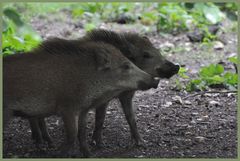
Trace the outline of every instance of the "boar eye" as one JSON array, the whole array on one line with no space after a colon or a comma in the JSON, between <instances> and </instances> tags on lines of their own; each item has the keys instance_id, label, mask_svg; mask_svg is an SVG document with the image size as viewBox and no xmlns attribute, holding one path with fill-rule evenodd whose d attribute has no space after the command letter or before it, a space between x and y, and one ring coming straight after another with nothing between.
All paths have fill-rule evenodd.
<instances>
[{"instance_id":1,"label":"boar eye","mask_svg":"<svg viewBox=\"0 0 240 161\"><path fill-rule=\"evenodd\" d=\"M134 62L137 60L133 57L129 57L129 61L130 59L133 63Z\"/></svg>"},{"instance_id":2,"label":"boar eye","mask_svg":"<svg viewBox=\"0 0 240 161\"><path fill-rule=\"evenodd\" d=\"M152 57L148 52L144 52L143 57L144 58L152 58Z\"/></svg>"},{"instance_id":3,"label":"boar eye","mask_svg":"<svg viewBox=\"0 0 240 161\"><path fill-rule=\"evenodd\" d=\"M122 66L122 69L127 70L129 70L131 68L130 64L126 63L125 62Z\"/></svg>"}]
</instances>

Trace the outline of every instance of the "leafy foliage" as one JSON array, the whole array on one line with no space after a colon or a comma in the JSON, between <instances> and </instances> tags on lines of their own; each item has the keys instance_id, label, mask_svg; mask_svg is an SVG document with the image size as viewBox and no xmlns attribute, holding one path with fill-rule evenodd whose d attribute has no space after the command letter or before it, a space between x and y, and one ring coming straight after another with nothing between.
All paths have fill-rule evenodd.
<instances>
[{"instance_id":1,"label":"leafy foliage","mask_svg":"<svg viewBox=\"0 0 240 161\"><path fill-rule=\"evenodd\" d=\"M212 86L212 87L217 86L223 87L227 87L232 89L237 87L238 79L238 75L235 73L229 72L225 72L223 66L219 64L210 64L209 66L203 67L200 70L198 76L199 76L197 79L193 79L189 81L190 82L186 85L186 89L187 91L204 90ZM180 76L182 75L180 74L179 74Z\"/></svg>"},{"instance_id":2,"label":"leafy foliage","mask_svg":"<svg viewBox=\"0 0 240 161\"><path fill-rule=\"evenodd\" d=\"M35 47L41 42L41 38L38 34L33 31L33 29L22 21L19 15L15 10L7 8L5 8L3 14L4 12L3 21L4 27L2 37L3 40L2 43L3 56L7 55L12 54L16 52L30 51L31 49Z\"/></svg>"},{"instance_id":3,"label":"leafy foliage","mask_svg":"<svg viewBox=\"0 0 240 161\"><path fill-rule=\"evenodd\" d=\"M187 13L187 11L182 7L176 3L160 3L158 7L159 15L158 26L158 30L169 31L180 29L185 30L188 28L188 23L192 21L193 17Z\"/></svg>"},{"instance_id":4,"label":"leafy foliage","mask_svg":"<svg viewBox=\"0 0 240 161\"><path fill-rule=\"evenodd\" d=\"M196 3L195 2L194 7L191 11L195 19L200 18L201 18L199 22L198 20L199 23L210 24L215 24L221 21L223 17L223 13L221 12L217 6L212 3Z\"/></svg>"},{"instance_id":5,"label":"leafy foliage","mask_svg":"<svg viewBox=\"0 0 240 161\"><path fill-rule=\"evenodd\" d=\"M237 56L231 56L233 57L229 57L228 60L233 63L236 64L238 64Z\"/></svg>"},{"instance_id":6,"label":"leafy foliage","mask_svg":"<svg viewBox=\"0 0 240 161\"><path fill-rule=\"evenodd\" d=\"M188 3L184 2L178 3L136 3L114 2L109 3L103 2L91 2L87 3L81 3L79 6L79 3L53 3L43 4L39 5L39 3L26 3L15 5L10 5L16 7L20 10L27 10L28 14L22 14L25 15L32 15L37 13L42 15L51 12L58 12L61 8L71 12L73 18L79 19L80 18L85 21L86 25L84 27L87 31L97 27L100 23L101 20L107 21L111 21L122 15L128 17L133 20L128 22L139 22L147 26L151 25L155 25L158 31L165 32L191 30L195 27L206 29L206 26L220 22L224 17L223 12L220 10L226 11L237 12L237 7L236 3L214 3L210 2L206 3Z\"/></svg>"}]
</instances>

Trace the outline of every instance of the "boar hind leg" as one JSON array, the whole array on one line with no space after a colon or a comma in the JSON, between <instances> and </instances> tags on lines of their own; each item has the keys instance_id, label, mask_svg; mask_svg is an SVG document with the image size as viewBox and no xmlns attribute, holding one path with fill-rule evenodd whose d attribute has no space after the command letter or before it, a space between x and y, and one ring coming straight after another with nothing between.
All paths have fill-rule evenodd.
<instances>
[{"instance_id":1,"label":"boar hind leg","mask_svg":"<svg viewBox=\"0 0 240 161\"><path fill-rule=\"evenodd\" d=\"M42 133L42 136L43 140L47 142L49 146L49 147L53 147L53 144L52 139L49 134L46 124L45 120L43 119L45 118L38 118L38 122L40 129Z\"/></svg>"},{"instance_id":2,"label":"boar hind leg","mask_svg":"<svg viewBox=\"0 0 240 161\"><path fill-rule=\"evenodd\" d=\"M39 145L44 143L45 140L48 143L49 147L53 147L52 140L48 132L45 120L43 119L45 118L30 118L29 121L32 133L32 138L36 143L37 146L39 146Z\"/></svg>"},{"instance_id":3,"label":"boar hind leg","mask_svg":"<svg viewBox=\"0 0 240 161\"><path fill-rule=\"evenodd\" d=\"M103 146L102 137L102 132L105 116L106 112L107 104L104 104L104 105L96 109L95 120L95 128L93 133L92 140L93 144L97 146L97 147L101 147Z\"/></svg>"},{"instance_id":4,"label":"boar hind leg","mask_svg":"<svg viewBox=\"0 0 240 161\"><path fill-rule=\"evenodd\" d=\"M29 121L32 133L32 138L35 142L37 147L39 147L39 144L43 144L44 140L43 142L43 139L40 127L39 126L39 122L37 118L30 118Z\"/></svg>"},{"instance_id":5,"label":"boar hind leg","mask_svg":"<svg viewBox=\"0 0 240 161\"><path fill-rule=\"evenodd\" d=\"M5 108L3 104L4 109L3 107L3 129L5 130L7 127L8 123L11 119L13 116L13 111L8 109L6 107Z\"/></svg>"},{"instance_id":6,"label":"boar hind leg","mask_svg":"<svg viewBox=\"0 0 240 161\"><path fill-rule=\"evenodd\" d=\"M132 99L134 94L135 93L131 91L129 92L123 92L119 97L119 99L122 105L123 111L127 120L128 123L130 127L132 138L135 141L136 145L142 145L143 143L143 141L137 129L137 127L135 117L132 106Z\"/></svg>"}]
</instances>

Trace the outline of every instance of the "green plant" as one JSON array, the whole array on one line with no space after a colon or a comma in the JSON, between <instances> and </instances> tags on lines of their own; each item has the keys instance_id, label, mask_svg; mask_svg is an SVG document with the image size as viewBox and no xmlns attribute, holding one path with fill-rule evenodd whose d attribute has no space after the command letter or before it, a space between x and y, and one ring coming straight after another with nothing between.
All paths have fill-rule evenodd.
<instances>
[{"instance_id":1,"label":"green plant","mask_svg":"<svg viewBox=\"0 0 240 161\"><path fill-rule=\"evenodd\" d=\"M178 3L165 3L136 3L114 2L109 3L103 2L90 2L88 3L57 3L59 4L51 3L44 4L34 3L11 3L10 7L14 7L21 11L21 15L29 20L31 16L36 15L46 15L50 12L57 12L61 9L66 9L71 13L73 17L77 19L81 18L88 23L93 24L97 27L101 20L108 21L114 20L123 14L126 16L131 18L135 23L138 19L141 19L140 22L145 25L156 25L158 31L170 32L175 31L191 30L195 27L199 28L203 28L211 24L215 24L219 22L223 19L223 14L221 10L226 11L230 11L237 12L237 7L236 3L224 3L221 5L217 5L220 3L210 3L212 2L204 3L188 3L184 2ZM207 35L207 39L204 41L209 41L213 35Z\"/></svg>"},{"instance_id":2,"label":"green plant","mask_svg":"<svg viewBox=\"0 0 240 161\"><path fill-rule=\"evenodd\" d=\"M201 12L209 23L211 24L215 24L219 22L223 19L223 14L219 9L217 6L212 3L197 3L194 5L194 9Z\"/></svg>"},{"instance_id":3,"label":"green plant","mask_svg":"<svg viewBox=\"0 0 240 161\"><path fill-rule=\"evenodd\" d=\"M176 90L180 90L184 89L189 92L194 91L205 90L209 88L210 87L223 87L228 88L234 90L237 88L238 80L238 75L235 73L229 71L225 71L223 66L219 64L210 64L209 66L205 66L199 69L198 77L194 79L190 79L190 78L187 74L187 69L183 67L181 67L178 73L179 78L175 80ZM233 63L237 63L237 59L236 56L228 58L230 59L228 60Z\"/></svg>"},{"instance_id":4,"label":"green plant","mask_svg":"<svg viewBox=\"0 0 240 161\"><path fill-rule=\"evenodd\" d=\"M228 60L233 63L237 65L238 63L238 61L237 56L231 56L233 57L229 57Z\"/></svg>"},{"instance_id":5,"label":"green plant","mask_svg":"<svg viewBox=\"0 0 240 161\"><path fill-rule=\"evenodd\" d=\"M88 23L84 25L84 28L86 31L90 31L96 28L96 24L92 23Z\"/></svg>"},{"instance_id":6,"label":"green plant","mask_svg":"<svg viewBox=\"0 0 240 161\"><path fill-rule=\"evenodd\" d=\"M178 74L181 78L188 79L189 77L190 76L186 75L187 69L184 67L180 67L179 72L178 70Z\"/></svg>"},{"instance_id":7,"label":"green plant","mask_svg":"<svg viewBox=\"0 0 240 161\"><path fill-rule=\"evenodd\" d=\"M188 14L186 10L177 3L160 3L158 7L159 15L159 19L157 24L157 28L159 31L161 30L169 32L173 30L185 30L188 28L188 24L191 20L192 22L192 16Z\"/></svg>"},{"instance_id":8,"label":"green plant","mask_svg":"<svg viewBox=\"0 0 240 161\"><path fill-rule=\"evenodd\" d=\"M234 73L230 72L224 72L224 68L222 65L218 64L210 64L209 66L203 67L200 70L199 74L199 78L191 80L186 86L186 90L189 91L200 90L204 90L208 88L210 86L220 85L231 88L236 88L238 81L238 75Z\"/></svg>"},{"instance_id":9,"label":"green plant","mask_svg":"<svg viewBox=\"0 0 240 161\"><path fill-rule=\"evenodd\" d=\"M22 21L18 13L17 14L15 10L9 8L5 8L3 13L4 13L3 17L4 27L2 34L2 49L4 57L6 55L13 54L17 52L29 51L33 48L37 46L41 41L41 37L29 26Z\"/></svg>"},{"instance_id":10,"label":"green plant","mask_svg":"<svg viewBox=\"0 0 240 161\"><path fill-rule=\"evenodd\" d=\"M180 67L179 71L178 72L179 79L176 79L175 82L176 88L177 90L181 90L184 89L185 85L181 80L181 79L185 79L183 80L188 79L189 79L189 76L185 73L187 73L187 69L184 67Z\"/></svg>"}]
</instances>

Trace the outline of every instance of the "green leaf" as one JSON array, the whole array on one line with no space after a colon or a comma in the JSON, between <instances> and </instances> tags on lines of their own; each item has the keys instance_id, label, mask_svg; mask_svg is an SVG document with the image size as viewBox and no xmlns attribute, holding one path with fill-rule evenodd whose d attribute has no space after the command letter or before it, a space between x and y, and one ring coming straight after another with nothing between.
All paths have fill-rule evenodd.
<instances>
[{"instance_id":1,"label":"green leaf","mask_svg":"<svg viewBox=\"0 0 240 161\"><path fill-rule=\"evenodd\" d=\"M5 16L6 16L13 21L16 25L17 26L19 27L24 25L24 23L21 19L19 14L14 10L9 8L5 8L3 12Z\"/></svg>"},{"instance_id":2,"label":"green leaf","mask_svg":"<svg viewBox=\"0 0 240 161\"><path fill-rule=\"evenodd\" d=\"M213 77L206 77L202 79L207 82L208 85L221 84L225 82L225 81L224 77L222 77L218 75L214 75Z\"/></svg>"},{"instance_id":3,"label":"green leaf","mask_svg":"<svg viewBox=\"0 0 240 161\"><path fill-rule=\"evenodd\" d=\"M72 12L73 17L80 17L84 14L84 10L80 8L76 9L73 9Z\"/></svg>"},{"instance_id":4,"label":"green leaf","mask_svg":"<svg viewBox=\"0 0 240 161\"><path fill-rule=\"evenodd\" d=\"M229 57L228 60L233 63L238 64L237 56L231 56L233 57Z\"/></svg>"},{"instance_id":5,"label":"green leaf","mask_svg":"<svg viewBox=\"0 0 240 161\"><path fill-rule=\"evenodd\" d=\"M215 75L219 75L223 73L224 71L224 67L222 65L218 64L212 64L206 67L201 68L200 72L200 76L203 77L211 77Z\"/></svg>"},{"instance_id":6,"label":"green leaf","mask_svg":"<svg viewBox=\"0 0 240 161\"><path fill-rule=\"evenodd\" d=\"M2 37L2 43L3 41L2 47L4 56L18 52L28 51L32 50L32 48L36 47L42 40L41 38L31 27L24 24L23 26L19 27L18 27L11 21L7 21L7 27L6 31L3 32ZM17 31L16 29L17 27Z\"/></svg>"},{"instance_id":7,"label":"green leaf","mask_svg":"<svg viewBox=\"0 0 240 161\"><path fill-rule=\"evenodd\" d=\"M199 79L193 79L191 82L196 85L199 85L202 81Z\"/></svg>"},{"instance_id":8,"label":"green leaf","mask_svg":"<svg viewBox=\"0 0 240 161\"><path fill-rule=\"evenodd\" d=\"M195 3L193 11L194 10L196 10L195 13L196 11L201 14L202 13L207 20L212 24L215 24L221 21L223 17L223 13L221 12L217 6L212 3ZM198 17L200 17L199 15Z\"/></svg>"},{"instance_id":9,"label":"green leaf","mask_svg":"<svg viewBox=\"0 0 240 161\"><path fill-rule=\"evenodd\" d=\"M142 14L143 17L147 17L151 19L152 21L156 21L158 17L157 16L158 13L153 11L151 12L146 12Z\"/></svg>"},{"instance_id":10,"label":"green leaf","mask_svg":"<svg viewBox=\"0 0 240 161\"><path fill-rule=\"evenodd\" d=\"M183 67L180 67L179 72L178 70L178 75L183 78L186 79L187 79L189 78L190 77L185 74L187 71L187 69Z\"/></svg>"},{"instance_id":11,"label":"green leaf","mask_svg":"<svg viewBox=\"0 0 240 161\"><path fill-rule=\"evenodd\" d=\"M207 87L206 86L205 82L200 79L194 79L190 81L186 86L186 90L189 92L199 90L203 90Z\"/></svg>"},{"instance_id":12,"label":"green leaf","mask_svg":"<svg viewBox=\"0 0 240 161\"><path fill-rule=\"evenodd\" d=\"M216 23L221 21L223 16L222 13L217 6L213 5L205 7L203 11L205 16L212 24L216 24Z\"/></svg>"},{"instance_id":13,"label":"green leaf","mask_svg":"<svg viewBox=\"0 0 240 161\"><path fill-rule=\"evenodd\" d=\"M238 75L234 73L226 72L224 76L226 83L232 85L237 85L238 83Z\"/></svg>"},{"instance_id":14,"label":"green leaf","mask_svg":"<svg viewBox=\"0 0 240 161\"><path fill-rule=\"evenodd\" d=\"M218 64L216 64L215 67L215 74L217 75L218 74L222 74L224 71L224 67L222 65Z\"/></svg>"},{"instance_id":15,"label":"green leaf","mask_svg":"<svg viewBox=\"0 0 240 161\"><path fill-rule=\"evenodd\" d=\"M96 25L92 23L87 23L89 24L85 24L84 27L86 31L90 31L96 28Z\"/></svg>"}]
</instances>

